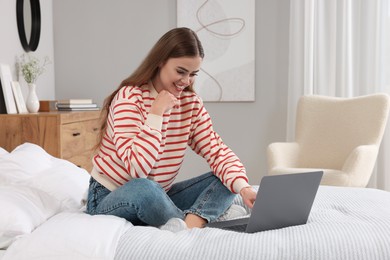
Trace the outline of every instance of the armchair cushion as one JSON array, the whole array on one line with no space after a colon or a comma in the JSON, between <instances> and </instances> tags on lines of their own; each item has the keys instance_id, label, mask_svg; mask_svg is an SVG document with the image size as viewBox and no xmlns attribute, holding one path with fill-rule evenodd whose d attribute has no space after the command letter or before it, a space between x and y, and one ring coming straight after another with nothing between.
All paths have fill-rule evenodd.
<instances>
[{"instance_id":1,"label":"armchair cushion","mask_svg":"<svg viewBox=\"0 0 390 260\"><path fill-rule=\"evenodd\" d=\"M342 98L312 95L301 97L298 103L297 112L295 142L289 143L271 143L267 150L269 174L280 174L319 170L324 170L322 184L328 185L365 187L372 173L389 114L390 103L388 94L374 94L352 98Z\"/></svg>"}]
</instances>

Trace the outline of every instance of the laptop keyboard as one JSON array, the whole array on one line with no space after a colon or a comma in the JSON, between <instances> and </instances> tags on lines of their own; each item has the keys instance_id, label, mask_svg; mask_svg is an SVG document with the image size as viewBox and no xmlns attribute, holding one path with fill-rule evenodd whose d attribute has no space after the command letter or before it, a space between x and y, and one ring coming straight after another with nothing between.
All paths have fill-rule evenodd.
<instances>
[{"instance_id":1,"label":"laptop keyboard","mask_svg":"<svg viewBox=\"0 0 390 260\"><path fill-rule=\"evenodd\" d=\"M223 228L223 229L228 230L240 232L245 232L246 230L247 224L242 224L240 225L228 226Z\"/></svg>"}]
</instances>

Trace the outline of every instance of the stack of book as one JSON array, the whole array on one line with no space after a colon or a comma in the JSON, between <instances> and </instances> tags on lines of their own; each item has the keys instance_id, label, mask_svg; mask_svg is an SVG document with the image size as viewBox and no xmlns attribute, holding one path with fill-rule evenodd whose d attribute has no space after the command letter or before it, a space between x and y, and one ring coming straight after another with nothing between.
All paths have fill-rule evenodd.
<instances>
[{"instance_id":1,"label":"stack of book","mask_svg":"<svg viewBox=\"0 0 390 260\"><path fill-rule=\"evenodd\" d=\"M58 111L82 111L95 110L99 110L99 108L96 103L93 103L92 99L69 99L65 100L59 100L57 103L57 107Z\"/></svg>"}]
</instances>

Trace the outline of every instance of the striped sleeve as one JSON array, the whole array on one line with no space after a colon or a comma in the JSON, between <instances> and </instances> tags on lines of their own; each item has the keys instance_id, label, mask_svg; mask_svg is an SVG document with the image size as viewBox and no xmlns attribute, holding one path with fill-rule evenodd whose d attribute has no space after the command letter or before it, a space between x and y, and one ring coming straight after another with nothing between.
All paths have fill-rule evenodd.
<instances>
[{"instance_id":1,"label":"striped sleeve","mask_svg":"<svg viewBox=\"0 0 390 260\"><path fill-rule=\"evenodd\" d=\"M208 113L202 104L200 104L200 108L195 121L191 129L189 141L189 146L198 154L205 158L214 173L231 192L239 193L242 188L249 186L244 167L237 156L233 152L230 148L225 145L220 137L213 129L211 119Z\"/></svg>"},{"instance_id":2,"label":"striped sleeve","mask_svg":"<svg viewBox=\"0 0 390 260\"><path fill-rule=\"evenodd\" d=\"M124 164L127 172L133 178L147 178L158 158L162 137L161 133L162 121L162 117L151 114L145 116L140 105L141 94L133 93L130 98L120 99L121 94L112 104L108 122L111 129L112 137L118 156Z\"/></svg>"}]
</instances>

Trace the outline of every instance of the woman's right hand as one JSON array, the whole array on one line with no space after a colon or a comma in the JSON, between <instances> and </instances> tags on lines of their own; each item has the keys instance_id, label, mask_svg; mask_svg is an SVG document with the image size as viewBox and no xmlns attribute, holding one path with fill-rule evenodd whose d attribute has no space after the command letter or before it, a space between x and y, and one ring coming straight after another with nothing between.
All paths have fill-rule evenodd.
<instances>
[{"instance_id":1,"label":"woman's right hand","mask_svg":"<svg viewBox=\"0 0 390 260\"><path fill-rule=\"evenodd\" d=\"M175 106L178 105L178 101L176 97L169 92L165 90L161 90L158 94L150 109L150 113L153 114L161 116L167 111L171 109Z\"/></svg>"},{"instance_id":2,"label":"woman's right hand","mask_svg":"<svg viewBox=\"0 0 390 260\"><path fill-rule=\"evenodd\" d=\"M257 194L255 190L250 186L248 186L241 189L240 194L243 200L244 204L248 206L249 208L253 208L256 198Z\"/></svg>"}]
</instances>

